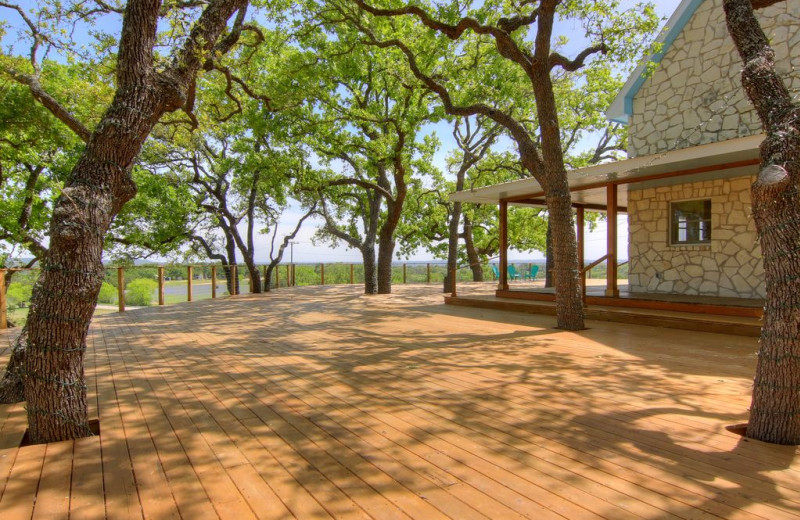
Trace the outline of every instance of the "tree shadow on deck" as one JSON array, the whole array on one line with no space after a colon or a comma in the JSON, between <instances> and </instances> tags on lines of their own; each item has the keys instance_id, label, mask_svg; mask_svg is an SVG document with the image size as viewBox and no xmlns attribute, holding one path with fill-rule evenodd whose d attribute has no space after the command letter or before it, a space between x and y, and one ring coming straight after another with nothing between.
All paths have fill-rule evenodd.
<instances>
[{"instance_id":1,"label":"tree shadow on deck","mask_svg":"<svg viewBox=\"0 0 800 520\"><path fill-rule=\"evenodd\" d=\"M553 496L583 496L594 513L614 512L615 500L631 500L653 519L679 510L684 502L718 511L729 498L743 507L774 495L775 482L745 489L754 477L724 473L733 490L715 486L715 470L729 456L751 463L750 447L714 448L719 427L744 419L727 401L716 403L715 396L742 396L751 373L746 342L715 346L723 336L669 331L668 339L645 327L601 327L573 334L546 328L553 318L509 315L493 311L479 315L416 301L391 307L392 297L366 297L347 292L324 293L311 302L290 294L246 297L143 310L98 320L92 332L118 343L113 363L128 367L124 379L135 394L151 434L165 438L178 426L192 432L185 447L197 452L198 464L236 465L237 453L261 472L263 465L276 464L327 507L339 509L368 499L387 475L421 495L466 482L493 499L505 496L498 508L526 508L534 487L544 486ZM648 479L647 468L654 468L671 480L664 486L679 494L660 509L647 505L665 493ZM790 467L792 460L781 451L766 462L753 462L754 474ZM669 432L682 426L683 435L698 435L697 447L712 443L708 452L673 439ZM697 467L686 475L681 463L685 458ZM689 353L673 341L695 344ZM495 481L509 494L494 495ZM423 476L408 478L408 470Z\"/></svg>"}]
</instances>

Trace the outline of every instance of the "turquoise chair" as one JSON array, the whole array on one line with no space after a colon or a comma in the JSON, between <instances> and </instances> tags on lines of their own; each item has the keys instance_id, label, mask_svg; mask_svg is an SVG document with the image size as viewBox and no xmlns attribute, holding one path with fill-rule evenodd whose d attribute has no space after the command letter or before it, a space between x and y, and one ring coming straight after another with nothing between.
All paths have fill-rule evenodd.
<instances>
[{"instance_id":1,"label":"turquoise chair","mask_svg":"<svg viewBox=\"0 0 800 520\"><path fill-rule=\"evenodd\" d=\"M508 274L509 279L513 281L514 280L520 280L520 275L516 270L515 266L513 264L509 264L507 268Z\"/></svg>"},{"instance_id":2,"label":"turquoise chair","mask_svg":"<svg viewBox=\"0 0 800 520\"><path fill-rule=\"evenodd\" d=\"M539 265L531 265L529 273L525 273L525 278L530 280L531 281L535 281L538 274L539 269Z\"/></svg>"},{"instance_id":3,"label":"turquoise chair","mask_svg":"<svg viewBox=\"0 0 800 520\"><path fill-rule=\"evenodd\" d=\"M491 264L491 267L493 274L495 280L499 280L500 276L499 270L497 265L495 264Z\"/></svg>"}]
</instances>

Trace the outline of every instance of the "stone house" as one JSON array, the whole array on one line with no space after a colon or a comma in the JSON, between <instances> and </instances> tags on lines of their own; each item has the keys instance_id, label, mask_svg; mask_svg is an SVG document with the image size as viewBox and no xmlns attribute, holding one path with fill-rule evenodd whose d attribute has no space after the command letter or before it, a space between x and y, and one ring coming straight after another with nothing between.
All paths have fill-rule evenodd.
<instances>
[{"instance_id":1,"label":"stone house","mask_svg":"<svg viewBox=\"0 0 800 520\"><path fill-rule=\"evenodd\" d=\"M579 239L583 209L608 211L608 273L616 273L616 213L627 213L629 232L628 257L629 261L628 292L638 293L717 297L764 298L765 291L760 250L750 212L750 186L758 169L761 125L740 84L741 61L728 34L721 0L683 0L659 36L660 52L650 59L658 64L649 75L641 65L632 74L607 112L608 119L629 125L628 159L570 171L570 184L579 222ZM789 0L758 11L758 16L776 52L776 64L794 92L800 94L800 1ZM529 179L453 194L451 198L468 202L493 203L506 204L543 204L543 193L537 182ZM619 295L615 281L610 281L605 296Z\"/></svg>"}]
</instances>

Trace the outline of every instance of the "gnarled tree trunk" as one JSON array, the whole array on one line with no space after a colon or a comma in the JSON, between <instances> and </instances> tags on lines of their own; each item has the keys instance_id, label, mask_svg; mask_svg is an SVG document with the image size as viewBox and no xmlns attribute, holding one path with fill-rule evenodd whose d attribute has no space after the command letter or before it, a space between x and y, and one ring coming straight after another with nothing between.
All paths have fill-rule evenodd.
<instances>
[{"instance_id":1,"label":"gnarled tree trunk","mask_svg":"<svg viewBox=\"0 0 800 520\"><path fill-rule=\"evenodd\" d=\"M378 294L378 272L376 268L376 259L374 243L368 243L361 249L364 272L364 294Z\"/></svg>"},{"instance_id":2,"label":"gnarled tree trunk","mask_svg":"<svg viewBox=\"0 0 800 520\"><path fill-rule=\"evenodd\" d=\"M800 178L800 104L793 100L787 87L775 70L774 53L753 11L753 4L762 7L779 2L767 0L724 0L723 4L730 33L744 63L742 83L759 116L767 136L761 147L761 170L751 190L753 215L763 255L767 295L748 427L746 433L748 437L772 443L800 445L800 249L800 197L797 192Z\"/></svg>"},{"instance_id":3,"label":"gnarled tree trunk","mask_svg":"<svg viewBox=\"0 0 800 520\"><path fill-rule=\"evenodd\" d=\"M463 218L464 224L464 235L465 247L474 282L484 282L484 275L482 266L480 262L480 257L474 243L472 222L468 216L464 214Z\"/></svg>"},{"instance_id":4,"label":"gnarled tree trunk","mask_svg":"<svg viewBox=\"0 0 800 520\"><path fill-rule=\"evenodd\" d=\"M202 50L210 50L231 15L242 2L235 0L221 0L211 3L205 10L171 69L158 73L154 67L153 51L161 2L157 0L130 0L125 10L117 64L118 87L112 103L89 138L85 149L71 173L55 205L49 231L50 246L42 266L42 272L34 288L25 331L28 338L21 375L27 407L30 439L32 443L54 442L89 435L87 397L83 363L88 328L104 276L102 257L104 238L113 218L137 190L131 176L133 162L153 127L164 113L178 109L184 104L188 87L199 68Z\"/></svg>"}]
</instances>

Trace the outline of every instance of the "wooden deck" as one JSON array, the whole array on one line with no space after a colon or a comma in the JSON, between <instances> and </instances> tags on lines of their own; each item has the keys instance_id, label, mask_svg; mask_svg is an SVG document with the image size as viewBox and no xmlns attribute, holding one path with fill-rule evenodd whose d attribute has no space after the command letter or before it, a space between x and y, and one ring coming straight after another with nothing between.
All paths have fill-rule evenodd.
<instances>
[{"instance_id":1,"label":"wooden deck","mask_svg":"<svg viewBox=\"0 0 800 520\"><path fill-rule=\"evenodd\" d=\"M284 289L274 294L152 308L96 318L90 333L87 364L91 414L100 419L100 436L48 445L17 447L25 427L23 405L0 406L0 519L37 518L245 518L590 519L800 519L800 449L744 440L723 427L745 421L756 351L755 339L599 322L579 333L553 330L553 317L445 306L437 287L407 286L394 295L365 297L354 287ZM0 345L7 346L12 334L4 333Z\"/></svg>"}]
</instances>

